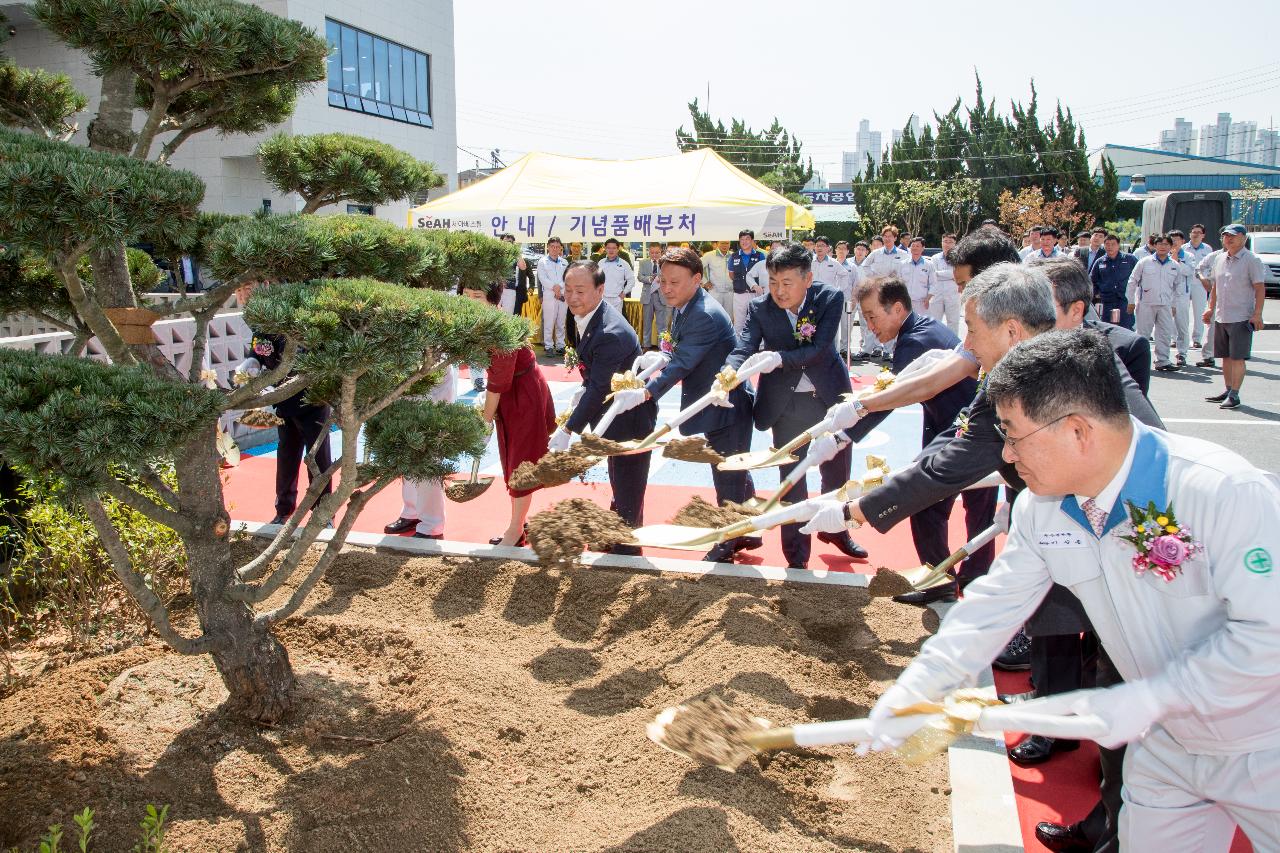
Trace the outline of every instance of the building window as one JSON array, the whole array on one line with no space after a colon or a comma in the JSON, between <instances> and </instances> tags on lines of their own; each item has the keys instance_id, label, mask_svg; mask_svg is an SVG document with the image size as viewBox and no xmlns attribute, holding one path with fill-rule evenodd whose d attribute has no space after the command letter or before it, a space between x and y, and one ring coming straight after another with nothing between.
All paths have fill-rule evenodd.
<instances>
[{"instance_id":1,"label":"building window","mask_svg":"<svg viewBox=\"0 0 1280 853\"><path fill-rule=\"evenodd\" d=\"M347 203L346 208L347 214L358 214L371 216L375 215L375 210L373 205Z\"/></svg>"},{"instance_id":2,"label":"building window","mask_svg":"<svg viewBox=\"0 0 1280 853\"><path fill-rule=\"evenodd\" d=\"M426 127L433 127L430 106L430 56L334 20L326 19L326 32L330 53L328 59L328 102L330 106L356 111Z\"/></svg>"}]
</instances>

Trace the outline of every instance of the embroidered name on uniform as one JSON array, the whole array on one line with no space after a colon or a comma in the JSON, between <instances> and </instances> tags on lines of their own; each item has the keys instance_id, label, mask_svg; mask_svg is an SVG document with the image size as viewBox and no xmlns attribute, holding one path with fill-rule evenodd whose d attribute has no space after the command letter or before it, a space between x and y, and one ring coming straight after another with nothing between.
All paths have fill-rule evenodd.
<instances>
[{"instance_id":1,"label":"embroidered name on uniform","mask_svg":"<svg viewBox=\"0 0 1280 853\"><path fill-rule=\"evenodd\" d=\"M1043 532L1038 534L1037 546L1042 548L1053 549L1086 547L1087 543L1084 537L1081 533L1073 531L1065 531L1063 532Z\"/></svg>"}]
</instances>

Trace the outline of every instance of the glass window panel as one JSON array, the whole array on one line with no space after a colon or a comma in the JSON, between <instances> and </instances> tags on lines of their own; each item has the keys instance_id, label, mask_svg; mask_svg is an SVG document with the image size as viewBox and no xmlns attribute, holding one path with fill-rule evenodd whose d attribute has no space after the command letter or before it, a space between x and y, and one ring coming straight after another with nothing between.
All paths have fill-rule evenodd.
<instances>
[{"instance_id":1,"label":"glass window panel","mask_svg":"<svg viewBox=\"0 0 1280 853\"><path fill-rule=\"evenodd\" d=\"M396 106L392 106L392 117L401 121L407 121L407 113L402 107Z\"/></svg>"},{"instance_id":2,"label":"glass window panel","mask_svg":"<svg viewBox=\"0 0 1280 853\"><path fill-rule=\"evenodd\" d=\"M341 56L343 80L343 91L348 95L355 95L359 93L357 62L357 36L355 31L347 27L341 27Z\"/></svg>"},{"instance_id":3,"label":"glass window panel","mask_svg":"<svg viewBox=\"0 0 1280 853\"><path fill-rule=\"evenodd\" d=\"M373 114L377 114L377 104L371 99L362 99L362 107L364 112Z\"/></svg>"},{"instance_id":4,"label":"glass window panel","mask_svg":"<svg viewBox=\"0 0 1280 853\"><path fill-rule=\"evenodd\" d=\"M378 102L377 105L378 114L384 117L392 118L392 114L390 105L384 102Z\"/></svg>"},{"instance_id":5,"label":"glass window panel","mask_svg":"<svg viewBox=\"0 0 1280 853\"><path fill-rule=\"evenodd\" d=\"M328 94L328 101L330 105L338 107L344 107L344 96L339 92L330 91Z\"/></svg>"},{"instance_id":6,"label":"glass window panel","mask_svg":"<svg viewBox=\"0 0 1280 853\"><path fill-rule=\"evenodd\" d=\"M345 95L346 108L358 111L362 111L359 98L349 95Z\"/></svg>"},{"instance_id":7,"label":"glass window panel","mask_svg":"<svg viewBox=\"0 0 1280 853\"><path fill-rule=\"evenodd\" d=\"M326 20L326 35L329 52L327 59L328 81L328 90L342 91L342 70L340 48L341 31L339 25L335 22Z\"/></svg>"},{"instance_id":8,"label":"glass window panel","mask_svg":"<svg viewBox=\"0 0 1280 853\"><path fill-rule=\"evenodd\" d=\"M387 99L392 105L403 105L403 74L401 62L402 56L402 49L399 45L391 44L388 51L389 71L389 95Z\"/></svg>"},{"instance_id":9,"label":"glass window panel","mask_svg":"<svg viewBox=\"0 0 1280 853\"><path fill-rule=\"evenodd\" d=\"M417 74L417 109L422 112L426 112L430 110L428 89L429 83L427 64L427 57L423 54L417 54L416 58Z\"/></svg>"},{"instance_id":10,"label":"glass window panel","mask_svg":"<svg viewBox=\"0 0 1280 853\"><path fill-rule=\"evenodd\" d=\"M374 65L375 83L373 97L379 101L386 101L388 97L389 84L388 73L387 42L381 39L374 38Z\"/></svg>"},{"instance_id":11,"label":"glass window panel","mask_svg":"<svg viewBox=\"0 0 1280 853\"><path fill-rule=\"evenodd\" d=\"M374 75L373 70L373 39L371 35L364 33L358 33L359 57L359 74L360 84L359 93L361 97L369 98L373 96Z\"/></svg>"},{"instance_id":12,"label":"glass window panel","mask_svg":"<svg viewBox=\"0 0 1280 853\"><path fill-rule=\"evenodd\" d=\"M403 105L410 110L415 110L417 105L416 94L416 68L413 58L413 52L405 48L403 52Z\"/></svg>"}]
</instances>

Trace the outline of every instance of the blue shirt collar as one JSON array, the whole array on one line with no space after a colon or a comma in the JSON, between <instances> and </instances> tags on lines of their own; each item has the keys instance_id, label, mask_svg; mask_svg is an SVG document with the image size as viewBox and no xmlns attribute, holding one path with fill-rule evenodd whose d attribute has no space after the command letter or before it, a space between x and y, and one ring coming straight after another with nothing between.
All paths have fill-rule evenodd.
<instances>
[{"instance_id":1,"label":"blue shirt collar","mask_svg":"<svg viewBox=\"0 0 1280 853\"><path fill-rule=\"evenodd\" d=\"M895 254L897 250L896 246L893 248L889 248L887 247L882 250L886 254Z\"/></svg>"},{"instance_id":2,"label":"blue shirt collar","mask_svg":"<svg viewBox=\"0 0 1280 853\"><path fill-rule=\"evenodd\" d=\"M1129 520L1128 502L1144 509L1151 502L1162 512L1167 506L1168 448L1166 442L1158 433L1135 419L1130 420L1138 436L1136 448L1128 476L1110 512L1103 533L1103 537L1116 527ZM1092 527L1073 494L1062 499L1060 510L1081 525L1083 530L1093 532Z\"/></svg>"}]
</instances>

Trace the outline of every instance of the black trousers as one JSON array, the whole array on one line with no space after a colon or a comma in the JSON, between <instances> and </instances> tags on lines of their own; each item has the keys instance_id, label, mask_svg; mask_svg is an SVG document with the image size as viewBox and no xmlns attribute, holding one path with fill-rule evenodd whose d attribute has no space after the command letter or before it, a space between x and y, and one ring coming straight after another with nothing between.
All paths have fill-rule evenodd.
<instances>
[{"instance_id":1,"label":"black trousers","mask_svg":"<svg viewBox=\"0 0 1280 853\"><path fill-rule=\"evenodd\" d=\"M780 447L825 417L827 409L814 392L796 392L772 430L774 447ZM806 565L811 552L811 536L799 532L803 524L785 524L781 528L782 549L789 565ZM840 488L848 481L851 469L851 445L847 445L834 458L819 466L821 488L824 493ZM783 496L784 501L791 503L808 499L807 477L802 479ZM784 478L798 466L798 462L780 466L780 477Z\"/></svg>"},{"instance_id":2,"label":"black trousers","mask_svg":"<svg viewBox=\"0 0 1280 853\"><path fill-rule=\"evenodd\" d=\"M607 464L608 474L613 494L611 509L619 515L628 526L635 528L643 525L643 506L650 466L652 452L639 454L608 457Z\"/></svg>"},{"instance_id":3,"label":"black trousers","mask_svg":"<svg viewBox=\"0 0 1280 853\"><path fill-rule=\"evenodd\" d=\"M738 417L728 425L717 430L708 431L704 435L709 446L722 456L727 457L748 451L751 444L753 426L749 411L738 410ZM742 503L755 496L755 486L749 471L721 471L713 464L711 470L717 501L720 505L727 501Z\"/></svg>"},{"instance_id":4,"label":"black trousers","mask_svg":"<svg viewBox=\"0 0 1280 853\"><path fill-rule=\"evenodd\" d=\"M910 516L910 527L914 544L921 561L935 566L951 554L948 524L955 500L948 498ZM966 538L971 539L993 523L998 497L998 488L986 488L961 492L966 518ZM994 558L995 545L993 541L979 549L962 563L958 575L964 581L986 574Z\"/></svg>"},{"instance_id":5,"label":"black trousers","mask_svg":"<svg viewBox=\"0 0 1280 853\"><path fill-rule=\"evenodd\" d=\"M306 453L324 430L330 415L330 407L324 406L300 405L286 409L289 414L279 414L284 422L277 428L279 441L277 453L275 510L278 516L289 517L297 507L299 471ZM326 438L316 452L315 461L321 471L327 469L332 462L330 443ZM326 485L322 494L332 493L332 480Z\"/></svg>"},{"instance_id":6,"label":"black trousers","mask_svg":"<svg viewBox=\"0 0 1280 853\"><path fill-rule=\"evenodd\" d=\"M1087 641L1077 634L1030 635L1030 655L1031 677L1037 697L1055 695L1081 689L1085 684L1087 668L1091 679L1093 674L1092 657L1097 644L1091 632L1086 632Z\"/></svg>"},{"instance_id":7,"label":"black trousers","mask_svg":"<svg viewBox=\"0 0 1280 853\"><path fill-rule=\"evenodd\" d=\"M1120 848L1118 840L1118 818L1122 803L1122 770L1125 751L1125 746L1113 749L1098 746L1101 766L1101 795L1099 801L1079 824L1081 830L1085 837L1094 844L1094 853L1118 853ZM1096 663L1096 686L1100 688L1114 686L1124 682L1104 650L1099 649Z\"/></svg>"}]
</instances>

